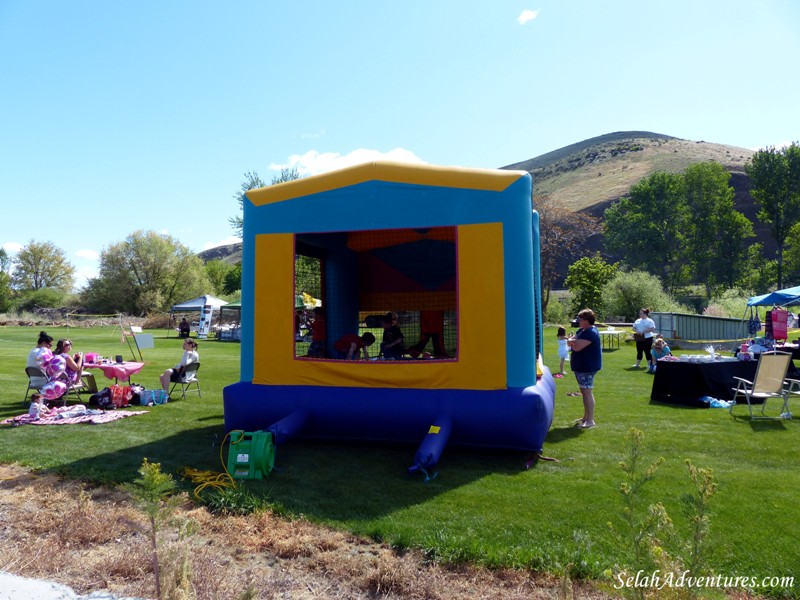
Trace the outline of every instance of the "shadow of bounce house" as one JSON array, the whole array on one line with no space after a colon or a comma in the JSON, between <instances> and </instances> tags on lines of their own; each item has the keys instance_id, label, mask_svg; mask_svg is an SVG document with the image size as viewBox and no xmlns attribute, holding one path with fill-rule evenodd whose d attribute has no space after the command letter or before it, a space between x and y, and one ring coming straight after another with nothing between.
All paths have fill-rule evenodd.
<instances>
[{"instance_id":1,"label":"shadow of bounce house","mask_svg":"<svg viewBox=\"0 0 800 600\"><path fill-rule=\"evenodd\" d=\"M555 384L548 370L540 365L541 375L537 380L537 362L541 349L541 321L538 258L538 216L531 208L531 179L527 172L416 166L379 162L249 191L244 202L241 381L224 388L225 430L268 431L277 446L292 438L420 443L409 472L429 476L447 444L540 452L552 420ZM306 354L299 352L294 299L303 291L322 301L312 320L313 341ZM304 257L316 265L319 290L298 289L296 265ZM369 355L371 332L366 332L369 313L386 314L382 344ZM386 341L400 336L404 344L391 351ZM431 352L424 351L430 338Z\"/></svg>"}]
</instances>

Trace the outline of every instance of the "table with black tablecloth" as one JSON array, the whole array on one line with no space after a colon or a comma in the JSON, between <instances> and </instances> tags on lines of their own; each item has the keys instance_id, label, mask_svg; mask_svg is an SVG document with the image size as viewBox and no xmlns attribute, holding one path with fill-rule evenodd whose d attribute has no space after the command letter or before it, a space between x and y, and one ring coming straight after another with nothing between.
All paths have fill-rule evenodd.
<instances>
[{"instance_id":1,"label":"table with black tablecloth","mask_svg":"<svg viewBox=\"0 0 800 600\"><path fill-rule=\"evenodd\" d=\"M721 400L732 400L736 383L733 377L739 377L752 381L756 372L758 360L744 361L729 359L704 362L674 361L661 360L657 362L657 368L653 381L651 396L652 400L697 407L709 407L699 399L704 396L708 396Z\"/></svg>"},{"instance_id":2,"label":"table with black tablecloth","mask_svg":"<svg viewBox=\"0 0 800 600\"><path fill-rule=\"evenodd\" d=\"M792 343L787 343L783 345L776 345L774 349L779 352L785 352L792 353L793 361L800 359L800 345Z\"/></svg>"}]
</instances>

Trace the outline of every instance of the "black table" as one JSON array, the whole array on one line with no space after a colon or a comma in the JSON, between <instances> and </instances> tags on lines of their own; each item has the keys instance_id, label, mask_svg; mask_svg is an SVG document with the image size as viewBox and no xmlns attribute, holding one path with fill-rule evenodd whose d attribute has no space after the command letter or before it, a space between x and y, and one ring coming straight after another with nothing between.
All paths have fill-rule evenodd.
<instances>
[{"instance_id":1,"label":"black table","mask_svg":"<svg viewBox=\"0 0 800 600\"><path fill-rule=\"evenodd\" d=\"M792 354L793 360L797 360L800 359L800 346L796 344L786 344L784 345L776 345L775 350L779 352L787 352Z\"/></svg>"},{"instance_id":2,"label":"black table","mask_svg":"<svg viewBox=\"0 0 800 600\"><path fill-rule=\"evenodd\" d=\"M733 400L733 389L736 383L733 377L739 377L752 381L756 372L758 360L747 361L731 360L709 362L667 361L662 360L657 362L657 368L653 381L651 400L697 407L709 407L706 403L699 400L703 395L722 400Z\"/></svg>"}]
</instances>

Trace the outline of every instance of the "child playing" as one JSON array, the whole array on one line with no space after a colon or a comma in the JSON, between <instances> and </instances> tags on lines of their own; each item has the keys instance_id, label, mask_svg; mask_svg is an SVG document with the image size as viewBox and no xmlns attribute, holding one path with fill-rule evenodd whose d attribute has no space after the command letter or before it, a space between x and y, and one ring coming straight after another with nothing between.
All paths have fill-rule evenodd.
<instances>
[{"instance_id":1,"label":"child playing","mask_svg":"<svg viewBox=\"0 0 800 600\"><path fill-rule=\"evenodd\" d=\"M369 355L367 347L372 345L376 341L374 336L371 332L366 332L361 336L352 333L343 335L334 345L334 349L337 353L337 358L341 359L350 360L357 359L360 352L363 356L363 360L369 360Z\"/></svg>"},{"instance_id":2,"label":"child playing","mask_svg":"<svg viewBox=\"0 0 800 600\"><path fill-rule=\"evenodd\" d=\"M325 358L325 348L327 337L325 318L324 310L320 307L313 308L313 320L311 324L312 341L308 349L307 356L311 358Z\"/></svg>"},{"instance_id":3,"label":"child playing","mask_svg":"<svg viewBox=\"0 0 800 600\"><path fill-rule=\"evenodd\" d=\"M664 338L658 337L653 344L651 350L651 354L653 361L649 369L649 373L656 373L656 361L667 356L671 356L671 351Z\"/></svg>"},{"instance_id":4,"label":"child playing","mask_svg":"<svg viewBox=\"0 0 800 600\"><path fill-rule=\"evenodd\" d=\"M382 325L384 329L383 338L382 342L380 346L383 357L389 360L396 360L401 358L404 352L404 337L401 331L397 325L397 315L393 312L389 312L382 318Z\"/></svg>"},{"instance_id":5,"label":"child playing","mask_svg":"<svg viewBox=\"0 0 800 600\"><path fill-rule=\"evenodd\" d=\"M557 331L558 347L558 355L560 359L560 366L559 373L554 374L556 378L562 378L566 373L564 370L565 361L569 361L569 350L567 342L566 329L560 326Z\"/></svg>"},{"instance_id":6,"label":"child playing","mask_svg":"<svg viewBox=\"0 0 800 600\"><path fill-rule=\"evenodd\" d=\"M35 393L30 396L31 403L29 409L29 414L34 420L38 420L41 418L46 418L49 416L50 410L45 404L42 394Z\"/></svg>"}]
</instances>

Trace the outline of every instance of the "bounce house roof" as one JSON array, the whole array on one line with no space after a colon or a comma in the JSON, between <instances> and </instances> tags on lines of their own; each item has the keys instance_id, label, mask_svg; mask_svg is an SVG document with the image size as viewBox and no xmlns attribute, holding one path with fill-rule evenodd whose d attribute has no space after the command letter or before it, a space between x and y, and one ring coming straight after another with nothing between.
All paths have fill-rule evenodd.
<instances>
[{"instance_id":1,"label":"bounce house roof","mask_svg":"<svg viewBox=\"0 0 800 600\"><path fill-rule=\"evenodd\" d=\"M371 181L382 181L394 183L483 190L492 191L503 191L521 177L528 174L524 171L503 171L484 169L434 166L413 164L414 169L408 169L409 164L385 161L376 161L322 174L247 191L246 195L255 206L264 205Z\"/></svg>"}]
</instances>

